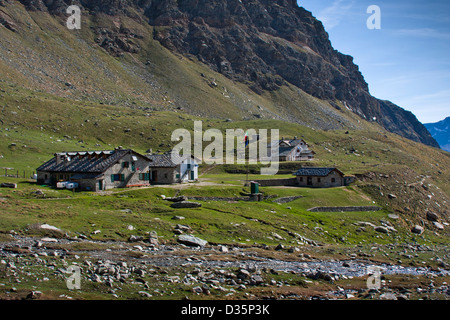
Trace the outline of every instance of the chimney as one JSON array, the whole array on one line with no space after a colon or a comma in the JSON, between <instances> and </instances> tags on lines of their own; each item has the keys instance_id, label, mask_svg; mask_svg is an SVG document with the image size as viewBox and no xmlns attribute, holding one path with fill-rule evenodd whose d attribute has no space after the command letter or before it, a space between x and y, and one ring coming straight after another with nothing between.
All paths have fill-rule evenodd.
<instances>
[{"instance_id":1,"label":"chimney","mask_svg":"<svg viewBox=\"0 0 450 320\"><path fill-rule=\"evenodd\" d=\"M64 155L62 154L57 154L59 153L55 154L56 162L57 165L59 165L63 160Z\"/></svg>"}]
</instances>

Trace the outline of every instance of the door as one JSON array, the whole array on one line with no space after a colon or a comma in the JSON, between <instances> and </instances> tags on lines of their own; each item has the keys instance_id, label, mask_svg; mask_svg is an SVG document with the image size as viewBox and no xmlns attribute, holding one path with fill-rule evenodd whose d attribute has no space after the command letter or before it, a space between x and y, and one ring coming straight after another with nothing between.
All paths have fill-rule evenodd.
<instances>
[{"instance_id":1,"label":"door","mask_svg":"<svg viewBox=\"0 0 450 320\"><path fill-rule=\"evenodd\" d=\"M307 177L307 184L308 186L312 186L312 177Z\"/></svg>"},{"instance_id":2,"label":"door","mask_svg":"<svg viewBox=\"0 0 450 320\"><path fill-rule=\"evenodd\" d=\"M98 190L101 191L103 190L103 180L99 180L98 183Z\"/></svg>"},{"instance_id":3,"label":"door","mask_svg":"<svg viewBox=\"0 0 450 320\"><path fill-rule=\"evenodd\" d=\"M195 172L194 170L190 171L191 175L190 181L191 180L195 180Z\"/></svg>"},{"instance_id":4,"label":"door","mask_svg":"<svg viewBox=\"0 0 450 320\"><path fill-rule=\"evenodd\" d=\"M151 178L152 182L157 182L158 180L158 178L157 171L152 171L152 176Z\"/></svg>"}]
</instances>

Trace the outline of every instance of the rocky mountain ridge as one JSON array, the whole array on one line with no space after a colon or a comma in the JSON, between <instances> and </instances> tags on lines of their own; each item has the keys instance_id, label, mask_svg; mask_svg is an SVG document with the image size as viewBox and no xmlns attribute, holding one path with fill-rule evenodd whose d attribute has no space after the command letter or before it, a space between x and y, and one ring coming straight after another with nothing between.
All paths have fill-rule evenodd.
<instances>
[{"instance_id":1,"label":"rocky mountain ridge","mask_svg":"<svg viewBox=\"0 0 450 320\"><path fill-rule=\"evenodd\" d=\"M443 120L439 121L435 123L429 123L425 124L425 126L433 137L439 144L441 148L442 149L446 151L450 152L450 117L447 117Z\"/></svg>"},{"instance_id":2,"label":"rocky mountain ridge","mask_svg":"<svg viewBox=\"0 0 450 320\"><path fill-rule=\"evenodd\" d=\"M20 0L27 10L48 12L54 16L63 16L67 7L72 4L79 4L89 15L105 14L113 17L122 15L146 21L153 27L153 38L171 51L189 58L197 60L230 79L247 85L250 89L258 94L273 92L286 85L292 85L314 97L327 102L339 109L338 102L365 120L377 123L388 130L408 138L431 146L438 147L437 143L412 113L404 110L391 102L380 100L370 95L368 86L351 56L342 54L333 49L323 25L306 10L298 6L296 0L230 0L222 1L200 0L125 0L121 1L87 0L74 1L62 0ZM138 53L141 48L132 41L140 36L124 30L119 33L103 28L96 30L97 35L96 42L111 54L117 56L124 52L132 54ZM14 28L14 24L3 18L5 27ZM5 6L13 1L3 0L0 5Z\"/></svg>"}]
</instances>

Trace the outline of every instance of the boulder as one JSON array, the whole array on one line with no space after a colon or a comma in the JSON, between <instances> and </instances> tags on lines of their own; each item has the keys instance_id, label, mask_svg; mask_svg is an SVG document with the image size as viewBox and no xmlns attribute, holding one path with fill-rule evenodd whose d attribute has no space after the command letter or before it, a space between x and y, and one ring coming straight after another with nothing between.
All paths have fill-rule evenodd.
<instances>
[{"instance_id":1,"label":"boulder","mask_svg":"<svg viewBox=\"0 0 450 320\"><path fill-rule=\"evenodd\" d=\"M237 273L237 278L243 280L249 279L250 277L250 272L248 270L244 269L240 269L238 275Z\"/></svg>"},{"instance_id":2,"label":"boulder","mask_svg":"<svg viewBox=\"0 0 450 320\"><path fill-rule=\"evenodd\" d=\"M252 275L250 279L250 284L253 285L259 285L263 283L264 281L263 277L259 275Z\"/></svg>"},{"instance_id":3,"label":"boulder","mask_svg":"<svg viewBox=\"0 0 450 320\"><path fill-rule=\"evenodd\" d=\"M384 233L388 233L389 231L386 227L380 226L376 226L374 230L378 232Z\"/></svg>"},{"instance_id":4,"label":"boulder","mask_svg":"<svg viewBox=\"0 0 450 320\"><path fill-rule=\"evenodd\" d=\"M412 232L416 234L420 234L419 235L423 233L424 229L424 228L418 225L416 225L411 229L411 233Z\"/></svg>"},{"instance_id":5,"label":"boulder","mask_svg":"<svg viewBox=\"0 0 450 320\"><path fill-rule=\"evenodd\" d=\"M205 240L189 235L183 235L185 234L178 236L178 242L190 246L202 247L208 244L209 243Z\"/></svg>"},{"instance_id":6,"label":"boulder","mask_svg":"<svg viewBox=\"0 0 450 320\"><path fill-rule=\"evenodd\" d=\"M221 245L220 247L219 245L219 251L223 253L225 253L229 252L228 248L225 246Z\"/></svg>"},{"instance_id":7,"label":"boulder","mask_svg":"<svg viewBox=\"0 0 450 320\"><path fill-rule=\"evenodd\" d=\"M196 208L201 207L201 204L196 202L182 201L178 201L180 202L176 202L171 205L172 208Z\"/></svg>"},{"instance_id":8,"label":"boulder","mask_svg":"<svg viewBox=\"0 0 450 320\"><path fill-rule=\"evenodd\" d=\"M191 227L187 225L178 224L175 226L175 230L178 230L184 232L192 232L192 231Z\"/></svg>"},{"instance_id":9,"label":"boulder","mask_svg":"<svg viewBox=\"0 0 450 320\"><path fill-rule=\"evenodd\" d=\"M130 242L137 242L142 241L145 239L141 236L139 236L131 235L128 240Z\"/></svg>"},{"instance_id":10,"label":"boulder","mask_svg":"<svg viewBox=\"0 0 450 320\"><path fill-rule=\"evenodd\" d=\"M427 220L432 221L432 222L437 221L439 220L439 216L436 213L428 211L426 215L427 219Z\"/></svg>"},{"instance_id":11,"label":"boulder","mask_svg":"<svg viewBox=\"0 0 450 320\"><path fill-rule=\"evenodd\" d=\"M440 230L444 230L444 226L440 223L436 221L433 221L433 223L434 227L435 227Z\"/></svg>"},{"instance_id":12,"label":"boulder","mask_svg":"<svg viewBox=\"0 0 450 320\"><path fill-rule=\"evenodd\" d=\"M149 240L150 244L157 246L159 245L159 242L158 237L156 231L151 231L149 235Z\"/></svg>"},{"instance_id":13,"label":"boulder","mask_svg":"<svg viewBox=\"0 0 450 320\"><path fill-rule=\"evenodd\" d=\"M17 184L13 183L2 183L1 182L0 187L5 188L17 188Z\"/></svg>"},{"instance_id":14,"label":"boulder","mask_svg":"<svg viewBox=\"0 0 450 320\"><path fill-rule=\"evenodd\" d=\"M177 202L186 201L188 200L186 196L180 196L176 197L166 197L165 200L173 202Z\"/></svg>"}]
</instances>

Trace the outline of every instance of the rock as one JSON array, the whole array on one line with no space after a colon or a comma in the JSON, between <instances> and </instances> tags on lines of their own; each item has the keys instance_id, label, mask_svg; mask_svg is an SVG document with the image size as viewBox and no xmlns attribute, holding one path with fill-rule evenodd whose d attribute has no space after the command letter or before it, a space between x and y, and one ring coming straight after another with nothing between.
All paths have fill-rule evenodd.
<instances>
[{"instance_id":1,"label":"rock","mask_svg":"<svg viewBox=\"0 0 450 320\"><path fill-rule=\"evenodd\" d=\"M174 220L183 220L186 218L182 216L175 216L171 219Z\"/></svg>"},{"instance_id":2,"label":"rock","mask_svg":"<svg viewBox=\"0 0 450 320\"><path fill-rule=\"evenodd\" d=\"M131 235L128 240L130 242L136 242L143 241L144 239L144 237L140 236Z\"/></svg>"},{"instance_id":3,"label":"rock","mask_svg":"<svg viewBox=\"0 0 450 320\"><path fill-rule=\"evenodd\" d=\"M397 298L395 294L389 292L382 294L379 298L383 300L397 300Z\"/></svg>"},{"instance_id":4,"label":"rock","mask_svg":"<svg viewBox=\"0 0 450 320\"><path fill-rule=\"evenodd\" d=\"M272 232L272 236L279 240L285 240L282 236L274 232Z\"/></svg>"},{"instance_id":5,"label":"rock","mask_svg":"<svg viewBox=\"0 0 450 320\"><path fill-rule=\"evenodd\" d=\"M40 229L51 230L55 231L59 231L61 232L62 230L54 226L47 224L43 224L39 226Z\"/></svg>"},{"instance_id":6,"label":"rock","mask_svg":"<svg viewBox=\"0 0 450 320\"><path fill-rule=\"evenodd\" d=\"M0 187L7 188L17 188L17 184L13 183L2 183L1 182Z\"/></svg>"},{"instance_id":7,"label":"rock","mask_svg":"<svg viewBox=\"0 0 450 320\"><path fill-rule=\"evenodd\" d=\"M34 291L30 292L27 296L26 299L37 299L41 298L42 294L42 292L40 291Z\"/></svg>"},{"instance_id":8,"label":"rock","mask_svg":"<svg viewBox=\"0 0 450 320\"><path fill-rule=\"evenodd\" d=\"M308 277L314 280L318 280L333 281L333 279L331 275L327 273L321 271L317 271L319 272L313 273L308 275Z\"/></svg>"},{"instance_id":9,"label":"rock","mask_svg":"<svg viewBox=\"0 0 450 320\"><path fill-rule=\"evenodd\" d=\"M156 246L160 245L159 244L159 242L158 237L156 231L151 231L149 235L149 240L150 244L152 244Z\"/></svg>"},{"instance_id":10,"label":"rock","mask_svg":"<svg viewBox=\"0 0 450 320\"><path fill-rule=\"evenodd\" d=\"M444 226L442 224L435 221L433 221L433 223L434 227L435 227L440 230L444 230Z\"/></svg>"},{"instance_id":11,"label":"rock","mask_svg":"<svg viewBox=\"0 0 450 320\"><path fill-rule=\"evenodd\" d=\"M138 294L143 297L147 298L151 298L152 296L151 294L145 291L139 291Z\"/></svg>"},{"instance_id":12,"label":"rock","mask_svg":"<svg viewBox=\"0 0 450 320\"><path fill-rule=\"evenodd\" d=\"M436 213L428 211L426 215L427 219L428 220L434 222L439 220L439 216Z\"/></svg>"},{"instance_id":13,"label":"rock","mask_svg":"<svg viewBox=\"0 0 450 320\"><path fill-rule=\"evenodd\" d=\"M229 251L227 247L222 245L220 246L219 247L219 251L225 253L227 253Z\"/></svg>"},{"instance_id":14,"label":"rock","mask_svg":"<svg viewBox=\"0 0 450 320\"><path fill-rule=\"evenodd\" d=\"M343 265L343 267L350 268L351 266L349 262L344 262Z\"/></svg>"},{"instance_id":15,"label":"rock","mask_svg":"<svg viewBox=\"0 0 450 320\"><path fill-rule=\"evenodd\" d=\"M264 278L263 280L262 276L258 275L252 275L250 279L250 284L253 285L259 285L263 283L264 282Z\"/></svg>"},{"instance_id":16,"label":"rock","mask_svg":"<svg viewBox=\"0 0 450 320\"><path fill-rule=\"evenodd\" d=\"M418 225L416 225L411 229L411 233L412 232L416 234L420 234L419 235L423 233L424 229L424 228Z\"/></svg>"},{"instance_id":17,"label":"rock","mask_svg":"<svg viewBox=\"0 0 450 320\"><path fill-rule=\"evenodd\" d=\"M175 227L175 230L179 230L183 232L192 232L192 230L190 226L186 225L177 224Z\"/></svg>"},{"instance_id":18,"label":"rock","mask_svg":"<svg viewBox=\"0 0 450 320\"><path fill-rule=\"evenodd\" d=\"M388 198L391 199L395 199L398 197L396 195L392 194L388 194Z\"/></svg>"},{"instance_id":19,"label":"rock","mask_svg":"<svg viewBox=\"0 0 450 320\"><path fill-rule=\"evenodd\" d=\"M93 274L90 279L91 279L92 282L100 283L102 282L101 277L97 274Z\"/></svg>"},{"instance_id":20,"label":"rock","mask_svg":"<svg viewBox=\"0 0 450 320\"><path fill-rule=\"evenodd\" d=\"M278 246L274 249L278 251L280 250L283 250L284 248L285 247L281 244L277 245Z\"/></svg>"},{"instance_id":21,"label":"rock","mask_svg":"<svg viewBox=\"0 0 450 320\"><path fill-rule=\"evenodd\" d=\"M202 247L207 245L208 243L208 242L204 240L193 236L187 235L180 235L178 238L178 242L189 246L193 246Z\"/></svg>"},{"instance_id":22,"label":"rock","mask_svg":"<svg viewBox=\"0 0 450 320\"><path fill-rule=\"evenodd\" d=\"M202 206L201 203L185 201L179 201L181 202L176 202L171 205L172 208L197 208Z\"/></svg>"},{"instance_id":23,"label":"rock","mask_svg":"<svg viewBox=\"0 0 450 320\"><path fill-rule=\"evenodd\" d=\"M374 228L375 231L383 233L387 233L389 232L388 229L382 226L378 226Z\"/></svg>"},{"instance_id":24,"label":"rock","mask_svg":"<svg viewBox=\"0 0 450 320\"><path fill-rule=\"evenodd\" d=\"M193 287L192 290L193 293L199 294L203 293L203 289L199 286L195 286L197 287Z\"/></svg>"},{"instance_id":25,"label":"rock","mask_svg":"<svg viewBox=\"0 0 450 320\"><path fill-rule=\"evenodd\" d=\"M134 273L141 277L144 277L146 273L147 272L143 269L139 268L137 269L136 270L135 268Z\"/></svg>"},{"instance_id":26,"label":"rock","mask_svg":"<svg viewBox=\"0 0 450 320\"><path fill-rule=\"evenodd\" d=\"M240 269L238 274L237 275L238 279L245 280L250 278L250 272L248 270L244 269Z\"/></svg>"},{"instance_id":27,"label":"rock","mask_svg":"<svg viewBox=\"0 0 450 320\"><path fill-rule=\"evenodd\" d=\"M176 197L166 197L165 200L173 202L177 202L186 201L188 200L186 196L180 196Z\"/></svg>"},{"instance_id":28,"label":"rock","mask_svg":"<svg viewBox=\"0 0 450 320\"><path fill-rule=\"evenodd\" d=\"M58 240L54 238L44 237L45 238L41 238L40 241L45 242L51 242L55 243L59 241Z\"/></svg>"}]
</instances>

